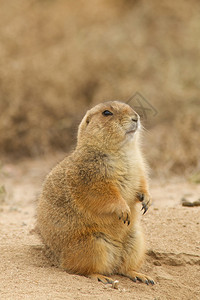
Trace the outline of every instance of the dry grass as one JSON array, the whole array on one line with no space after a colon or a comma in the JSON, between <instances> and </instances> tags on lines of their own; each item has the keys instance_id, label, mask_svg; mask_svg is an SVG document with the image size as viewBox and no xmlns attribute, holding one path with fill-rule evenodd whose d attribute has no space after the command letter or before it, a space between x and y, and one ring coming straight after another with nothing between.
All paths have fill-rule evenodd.
<instances>
[{"instance_id":1,"label":"dry grass","mask_svg":"<svg viewBox=\"0 0 200 300\"><path fill-rule=\"evenodd\" d=\"M150 133L146 135L145 149L148 159L153 169L160 174L160 169L166 174L170 172L180 173L197 172L200 165L198 143L199 145L200 105L198 87L200 76L200 46L199 42L200 30L200 5L198 0L184 1L157 1L99 0L89 1L39 0L35 1L17 0L10 1L0 0L0 109L1 113L0 124L0 152L4 157L15 158L40 155L52 151L62 150L67 151L71 145L77 124L86 109L99 102L112 99L126 100L138 90L159 111L155 117L148 117L146 126Z\"/></svg>"}]
</instances>

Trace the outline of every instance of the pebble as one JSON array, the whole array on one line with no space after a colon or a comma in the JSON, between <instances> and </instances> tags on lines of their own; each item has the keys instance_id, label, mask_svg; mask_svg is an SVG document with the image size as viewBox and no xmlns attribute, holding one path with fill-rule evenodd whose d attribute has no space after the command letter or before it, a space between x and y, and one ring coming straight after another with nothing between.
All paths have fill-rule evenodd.
<instances>
[{"instance_id":1,"label":"pebble","mask_svg":"<svg viewBox=\"0 0 200 300\"><path fill-rule=\"evenodd\" d=\"M183 197L181 200L182 206L189 207L200 206L200 199L197 200L192 202L193 201L190 201Z\"/></svg>"}]
</instances>

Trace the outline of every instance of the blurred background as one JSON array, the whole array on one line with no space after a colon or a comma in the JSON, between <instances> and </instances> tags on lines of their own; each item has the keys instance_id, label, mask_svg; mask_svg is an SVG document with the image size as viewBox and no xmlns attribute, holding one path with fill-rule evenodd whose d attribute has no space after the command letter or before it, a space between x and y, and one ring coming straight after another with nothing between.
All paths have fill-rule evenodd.
<instances>
[{"instance_id":1,"label":"blurred background","mask_svg":"<svg viewBox=\"0 0 200 300\"><path fill-rule=\"evenodd\" d=\"M0 149L1 161L15 161L29 157L34 158L62 151L67 152L76 141L77 127L86 110L100 102L111 100L126 101L138 91L157 111L156 115L149 114L144 120L145 131L143 148L154 175L184 174L196 179L199 175L200 165L199 149L200 145L200 97L199 92L200 70L200 2L196 0L162 0L147 1L139 0L81 0L77 1L67 0L14 0L10 1L0 0Z\"/></svg>"}]
</instances>

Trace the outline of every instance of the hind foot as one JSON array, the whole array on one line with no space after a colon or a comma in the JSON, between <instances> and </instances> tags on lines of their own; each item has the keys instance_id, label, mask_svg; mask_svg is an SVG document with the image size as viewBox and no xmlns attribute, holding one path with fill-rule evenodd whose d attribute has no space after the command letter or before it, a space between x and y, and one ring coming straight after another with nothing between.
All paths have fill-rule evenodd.
<instances>
[{"instance_id":1,"label":"hind foot","mask_svg":"<svg viewBox=\"0 0 200 300\"><path fill-rule=\"evenodd\" d=\"M119 281L117 280L113 280L112 278L99 274L92 274L88 276L88 277L92 279L96 279L101 282L105 284L111 284L112 286L112 288L117 289L118 289L118 287Z\"/></svg>"},{"instance_id":2,"label":"hind foot","mask_svg":"<svg viewBox=\"0 0 200 300\"><path fill-rule=\"evenodd\" d=\"M128 274L122 274L125 276L129 278L135 282L138 281L145 283L148 285L150 284L154 285L154 280L150 277L141 273L139 273L134 271L130 271L128 272L126 273Z\"/></svg>"}]
</instances>

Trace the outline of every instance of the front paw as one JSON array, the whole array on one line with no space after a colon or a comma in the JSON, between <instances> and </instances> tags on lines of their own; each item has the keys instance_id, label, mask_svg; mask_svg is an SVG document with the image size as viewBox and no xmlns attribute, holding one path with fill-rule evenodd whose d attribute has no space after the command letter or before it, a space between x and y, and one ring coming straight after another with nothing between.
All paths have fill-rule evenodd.
<instances>
[{"instance_id":1,"label":"front paw","mask_svg":"<svg viewBox=\"0 0 200 300\"><path fill-rule=\"evenodd\" d=\"M119 209L116 210L116 213L119 218L120 221L121 219L124 223L125 225L126 221L128 226L130 223L130 209L127 205L126 207Z\"/></svg>"},{"instance_id":2,"label":"front paw","mask_svg":"<svg viewBox=\"0 0 200 300\"><path fill-rule=\"evenodd\" d=\"M151 198L150 194L138 193L138 199L142 204L142 209L140 210L144 210L143 213L144 215L150 206L152 201Z\"/></svg>"}]
</instances>

